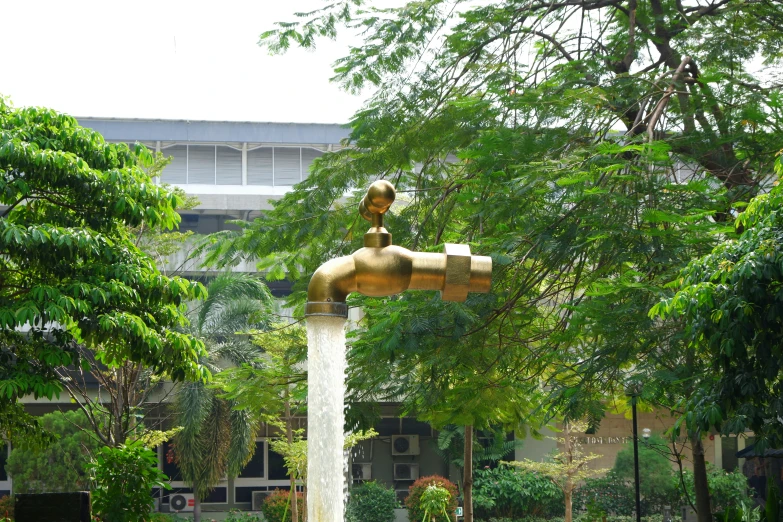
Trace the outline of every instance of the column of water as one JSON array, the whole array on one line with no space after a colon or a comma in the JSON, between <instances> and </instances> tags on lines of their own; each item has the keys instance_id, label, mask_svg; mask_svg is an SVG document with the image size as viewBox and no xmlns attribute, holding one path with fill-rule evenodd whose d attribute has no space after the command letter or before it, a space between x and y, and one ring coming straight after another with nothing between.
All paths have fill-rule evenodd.
<instances>
[{"instance_id":1,"label":"column of water","mask_svg":"<svg viewBox=\"0 0 783 522\"><path fill-rule=\"evenodd\" d=\"M345 319L337 317L311 316L307 318L308 350L308 420L307 513L309 522L343 522L344 478L343 470L345 367Z\"/></svg>"}]
</instances>

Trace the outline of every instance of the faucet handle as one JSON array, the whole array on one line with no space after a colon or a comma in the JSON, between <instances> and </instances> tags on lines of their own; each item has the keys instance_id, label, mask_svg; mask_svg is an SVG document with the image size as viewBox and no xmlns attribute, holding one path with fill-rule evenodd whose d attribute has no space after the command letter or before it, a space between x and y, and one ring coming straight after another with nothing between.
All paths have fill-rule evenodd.
<instances>
[{"instance_id":1,"label":"faucet handle","mask_svg":"<svg viewBox=\"0 0 783 522\"><path fill-rule=\"evenodd\" d=\"M395 199L396 193L394 186L389 182L385 180L376 180L368 189L367 193L359 205L359 212L362 217L368 221L374 222L373 216L381 217L385 213L386 213ZM382 223L382 217L379 222Z\"/></svg>"}]
</instances>

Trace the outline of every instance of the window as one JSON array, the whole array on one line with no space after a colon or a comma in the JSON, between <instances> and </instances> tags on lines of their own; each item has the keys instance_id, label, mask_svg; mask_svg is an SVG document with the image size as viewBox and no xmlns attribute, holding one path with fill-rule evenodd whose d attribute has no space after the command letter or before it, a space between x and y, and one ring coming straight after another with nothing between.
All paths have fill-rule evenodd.
<instances>
[{"instance_id":1,"label":"window","mask_svg":"<svg viewBox=\"0 0 783 522\"><path fill-rule=\"evenodd\" d=\"M265 445L264 441L257 441L255 451L251 459L239 475L240 478L262 478L265 476L264 471L264 449Z\"/></svg>"}]
</instances>

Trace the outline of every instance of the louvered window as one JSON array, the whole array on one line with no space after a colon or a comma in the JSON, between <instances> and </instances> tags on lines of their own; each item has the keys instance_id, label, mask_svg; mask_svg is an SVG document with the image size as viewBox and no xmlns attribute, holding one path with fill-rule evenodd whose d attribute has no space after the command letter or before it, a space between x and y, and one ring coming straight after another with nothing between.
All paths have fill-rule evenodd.
<instances>
[{"instance_id":1,"label":"louvered window","mask_svg":"<svg viewBox=\"0 0 783 522\"><path fill-rule=\"evenodd\" d=\"M312 163L316 158L321 157L324 153L320 151L314 149L308 148L302 148L302 171L303 179L308 177Z\"/></svg>"},{"instance_id":2,"label":"louvered window","mask_svg":"<svg viewBox=\"0 0 783 522\"><path fill-rule=\"evenodd\" d=\"M188 184L215 184L215 146L194 146L192 145L188 147Z\"/></svg>"},{"instance_id":3,"label":"louvered window","mask_svg":"<svg viewBox=\"0 0 783 522\"><path fill-rule=\"evenodd\" d=\"M238 150L229 147L217 146L217 184L222 185L242 185L242 152Z\"/></svg>"},{"instance_id":4,"label":"louvered window","mask_svg":"<svg viewBox=\"0 0 783 522\"><path fill-rule=\"evenodd\" d=\"M264 147L247 151L247 185L262 185L273 186L273 149Z\"/></svg>"},{"instance_id":5,"label":"louvered window","mask_svg":"<svg viewBox=\"0 0 783 522\"><path fill-rule=\"evenodd\" d=\"M300 166L300 148L275 148L274 153L274 186L291 186L299 182L301 173Z\"/></svg>"},{"instance_id":6,"label":"louvered window","mask_svg":"<svg viewBox=\"0 0 783 522\"><path fill-rule=\"evenodd\" d=\"M163 183L174 184L187 184L187 147L183 145L177 145L161 150L164 155L171 158L171 161L163 170L161 178Z\"/></svg>"}]
</instances>

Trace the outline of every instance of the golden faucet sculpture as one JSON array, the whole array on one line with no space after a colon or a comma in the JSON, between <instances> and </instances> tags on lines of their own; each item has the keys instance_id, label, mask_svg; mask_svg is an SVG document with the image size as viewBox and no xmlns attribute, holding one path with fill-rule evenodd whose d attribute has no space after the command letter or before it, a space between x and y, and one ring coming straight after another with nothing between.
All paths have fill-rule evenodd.
<instances>
[{"instance_id":1,"label":"golden faucet sculpture","mask_svg":"<svg viewBox=\"0 0 783 522\"><path fill-rule=\"evenodd\" d=\"M392 184L383 179L372 184L359 206L360 215L373 224L364 237L364 247L350 255L330 260L317 269L308 285L308 300L305 311L305 316L331 316L347 318L348 309L345 298L352 292L376 297L393 295L409 289L440 290L443 301L465 301L469 292L489 292L491 283L492 261L490 257L471 255L469 246L460 244L445 244L444 253L429 253L415 252L392 244L392 235L383 227L383 216L395 200L396 192Z\"/></svg>"}]
</instances>

